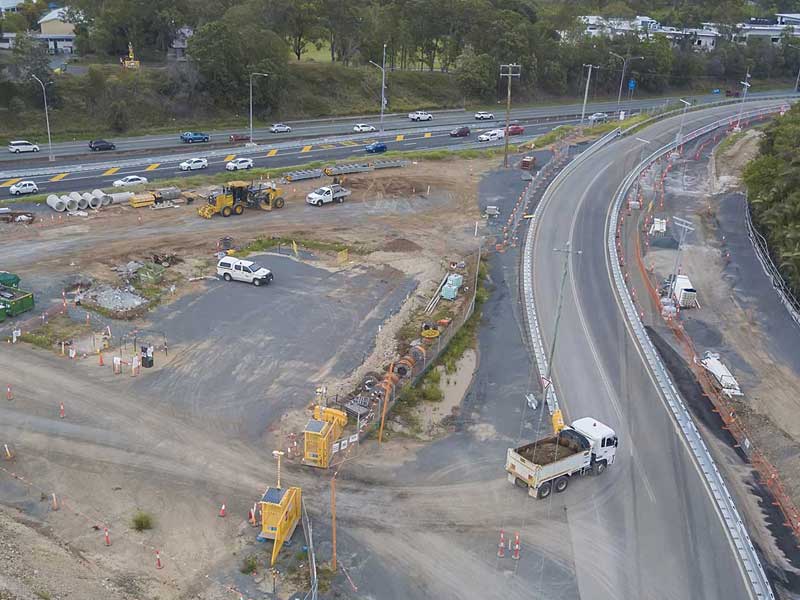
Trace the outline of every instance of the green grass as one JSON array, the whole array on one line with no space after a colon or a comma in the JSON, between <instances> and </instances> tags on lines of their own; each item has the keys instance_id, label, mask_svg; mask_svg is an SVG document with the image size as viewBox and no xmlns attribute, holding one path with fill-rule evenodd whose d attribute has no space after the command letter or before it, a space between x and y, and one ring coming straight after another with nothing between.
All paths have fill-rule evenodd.
<instances>
[{"instance_id":1,"label":"green grass","mask_svg":"<svg viewBox=\"0 0 800 600\"><path fill-rule=\"evenodd\" d=\"M52 317L45 323L29 332L21 334L21 341L28 343L43 349L52 349L62 341L68 341L80 336L91 334L91 327L83 323L76 322L65 315L58 314Z\"/></svg>"},{"instance_id":2,"label":"green grass","mask_svg":"<svg viewBox=\"0 0 800 600\"><path fill-rule=\"evenodd\" d=\"M273 237L269 238L259 238L252 241L242 248L232 253L236 257L245 257L251 254L270 250L279 246L284 247L292 248L292 242L296 243L298 247L321 252L338 252L344 250L356 254L368 254L367 249L362 246L356 245L351 245L335 242L329 242L311 239L307 239L284 237Z\"/></svg>"},{"instance_id":3,"label":"green grass","mask_svg":"<svg viewBox=\"0 0 800 600\"><path fill-rule=\"evenodd\" d=\"M152 529L154 526L154 519L151 514L140 510L132 517L132 527L135 531L140 532Z\"/></svg>"},{"instance_id":4,"label":"green grass","mask_svg":"<svg viewBox=\"0 0 800 600\"><path fill-rule=\"evenodd\" d=\"M253 555L246 557L242 560L242 564L239 569L241 573L246 574L253 574L257 572L258 566L258 560L256 556Z\"/></svg>"},{"instance_id":5,"label":"green grass","mask_svg":"<svg viewBox=\"0 0 800 600\"><path fill-rule=\"evenodd\" d=\"M732 146L745 135L744 131L728 134L718 145L715 151L718 155L720 155L727 151Z\"/></svg>"}]
</instances>

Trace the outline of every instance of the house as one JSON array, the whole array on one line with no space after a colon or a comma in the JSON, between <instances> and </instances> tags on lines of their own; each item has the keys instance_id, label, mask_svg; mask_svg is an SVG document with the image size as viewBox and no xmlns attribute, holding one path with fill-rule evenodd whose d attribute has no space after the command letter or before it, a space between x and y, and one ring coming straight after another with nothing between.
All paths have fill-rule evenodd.
<instances>
[{"instance_id":1,"label":"house","mask_svg":"<svg viewBox=\"0 0 800 600\"><path fill-rule=\"evenodd\" d=\"M583 35L590 37L612 37L634 35L641 39L648 39L658 35L662 35L676 44L686 39L690 39L693 49L709 51L716 47L717 39L720 35L719 31L711 24L703 24L702 28L681 28L663 26L657 21L647 16L637 16L632 19L622 19L606 18L599 16L590 15L578 17L578 21L583 27ZM563 33L561 39L569 39L569 34Z\"/></svg>"},{"instance_id":2,"label":"house","mask_svg":"<svg viewBox=\"0 0 800 600\"><path fill-rule=\"evenodd\" d=\"M48 12L38 22L42 34L49 35L74 35L75 31L73 24L67 20L67 7L63 8L57 8Z\"/></svg>"},{"instance_id":3,"label":"house","mask_svg":"<svg viewBox=\"0 0 800 600\"><path fill-rule=\"evenodd\" d=\"M186 53L189 38L193 35L194 31L190 26L183 26L177 30L170 44L170 48L167 54L167 58L171 60L184 61L186 60Z\"/></svg>"},{"instance_id":4,"label":"house","mask_svg":"<svg viewBox=\"0 0 800 600\"><path fill-rule=\"evenodd\" d=\"M23 0L0 0L0 16L4 15L7 12L12 13L17 12L17 7L21 4Z\"/></svg>"},{"instance_id":5,"label":"house","mask_svg":"<svg viewBox=\"0 0 800 600\"><path fill-rule=\"evenodd\" d=\"M740 23L735 26L734 40L740 43L745 43L751 39L756 38L767 38L774 44L779 44L784 35L791 37L800 37L800 14L789 13L776 14L774 18L751 18L747 23Z\"/></svg>"}]
</instances>

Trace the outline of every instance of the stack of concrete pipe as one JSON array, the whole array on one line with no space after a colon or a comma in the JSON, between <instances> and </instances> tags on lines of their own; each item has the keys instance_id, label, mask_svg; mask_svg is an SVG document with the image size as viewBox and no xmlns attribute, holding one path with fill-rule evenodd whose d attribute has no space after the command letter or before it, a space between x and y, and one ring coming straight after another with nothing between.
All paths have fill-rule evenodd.
<instances>
[{"instance_id":1,"label":"stack of concrete pipe","mask_svg":"<svg viewBox=\"0 0 800 600\"><path fill-rule=\"evenodd\" d=\"M46 199L47 205L57 212L72 212L89 209L97 210L104 206L115 204L127 203L134 194L131 192L119 192L108 194L99 189L95 189L90 193L84 193L72 192L67 195L61 195L51 194Z\"/></svg>"}]
</instances>

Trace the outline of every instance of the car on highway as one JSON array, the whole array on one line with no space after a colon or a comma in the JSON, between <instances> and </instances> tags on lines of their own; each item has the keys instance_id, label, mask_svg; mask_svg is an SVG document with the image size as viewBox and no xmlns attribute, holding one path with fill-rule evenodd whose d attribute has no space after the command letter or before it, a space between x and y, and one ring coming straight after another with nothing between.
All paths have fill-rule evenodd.
<instances>
[{"instance_id":1,"label":"car on highway","mask_svg":"<svg viewBox=\"0 0 800 600\"><path fill-rule=\"evenodd\" d=\"M147 178L141 176L135 175L130 175L118 180L113 181L113 187L126 187L149 183L148 182Z\"/></svg>"},{"instance_id":2,"label":"car on highway","mask_svg":"<svg viewBox=\"0 0 800 600\"><path fill-rule=\"evenodd\" d=\"M371 125L363 123L359 123L353 127L353 131L358 133L369 132L375 132L376 128Z\"/></svg>"},{"instance_id":3,"label":"car on highway","mask_svg":"<svg viewBox=\"0 0 800 600\"><path fill-rule=\"evenodd\" d=\"M274 123L270 128L270 133L288 133L292 131L291 127L285 124L281 123Z\"/></svg>"},{"instance_id":4,"label":"car on highway","mask_svg":"<svg viewBox=\"0 0 800 600\"><path fill-rule=\"evenodd\" d=\"M235 133L230 135L229 136L229 141L232 143L245 142L249 142L250 138L249 134L243 133Z\"/></svg>"},{"instance_id":5,"label":"car on highway","mask_svg":"<svg viewBox=\"0 0 800 600\"><path fill-rule=\"evenodd\" d=\"M477 137L478 142L486 142L499 140L504 138L504 130L499 129L495 129L486 132Z\"/></svg>"},{"instance_id":6,"label":"car on highway","mask_svg":"<svg viewBox=\"0 0 800 600\"><path fill-rule=\"evenodd\" d=\"M467 137L471 134L470 128L466 126L464 126L451 130L449 135L452 137Z\"/></svg>"},{"instance_id":7,"label":"car on highway","mask_svg":"<svg viewBox=\"0 0 800 600\"><path fill-rule=\"evenodd\" d=\"M408 114L408 118L412 121L431 121L433 117L432 118L432 114L425 111L415 111Z\"/></svg>"},{"instance_id":8,"label":"car on highway","mask_svg":"<svg viewBox=\"0 0 800 600\"><path fill-rule=\"evenodd\" d=\"M510 124L508 128L508 130L509 136L514 135L520 135L524 133L524 127L518 124Z\"/></svg>"},{"instance_id":9,"label":"car on highway","mask_svg":"<svg viewBox=\"0 0 800 600\"><path fill-rule=\"evenodd\" d=\"M14 184L9 187L10 194L14 196L18 196L24 194L38 193L39 190L37 185L34 181L26 180L25 181L21 181Z\"/></svg>"},{"instance_id":10,"label":"car on highway","mask_svg":"<svg viewBox=\"0 0 800 600\"><path fill-rule=\"evenodd\" d=\"M200 132L185 132L180 135L181 142L186 143L192 143L209 142L211 137L208 134Z\"/></svg>"},{"instance_id":11,"label":"car on highway","mask_svg":"<svg viewBox=\"0 0 800 600\"><path fill-rule=\"evenodd\" d=\"M190 158L180 163L179 167L181 171L199 170L208 168L208 160L205 158Z\"/></svg>"},{"instance_id":12,"label":"car on highway","mask_svg":"<svg viewBox=\"0 0 800 600\"><path fill-rule=\"evenodd\" d=\"M249 169L253 168L254 164L253 160L249 158L237 158L232 160L227 163L225 168L229 171L233 171L243 169Z\"/></svg>"},{"instance_id":13,"label":"car on highway","mask_svg":"<svg viewBox=\"0 0 800 600\"><path fill-rule=\"evenodd\" d=\"M603 123L607 122L609 118L608 114L602 112L594 113L588 117L588 121L592 124L596 124Z\"/></svg>"},{"instance_id":14,"label":"car on highway","mask_svg":"<svg viewBox=\"0 0 800 600\"><path fill-rule=\"evenodd\" d=\"M93 151L106 151L115 150L116 148L115 144L102 139L97 140L93 140L89 142L89 148Z\"/></svg>"},{"instance_id":15,"label":"car on highway","mask_svg":"<svg viewBox=\"0 0 800 600\"><path fill-rule=\"evenodd\" d=\"M10 141L8 145L8 151L12 153L18 154L22 152L39 152L39 147L38 145L25 140L17 140L15 141Z\"/></svg>"},{"instance_id":16,"label":"car on highway","mask_svg":"<svg viewBox=\"0 0 800 600\"><path fill-rule=\"evenodd\" d=\"M388 148L386 144L382 142L377 141L370 144L365 147L365 151L368 153L381 153L386 152Z\"/></svg>"},{"instance_id":17,"label":"car on highway","mask_svg":"<svg viewBox=\"0 0 800 600\"><path fill-rule=\"evenodd\" d=\"M479 111L474 114L474 118L477 120L492 120L495 118L494 117L493 113L485 111Z\"/></svg>"}]
</instances>

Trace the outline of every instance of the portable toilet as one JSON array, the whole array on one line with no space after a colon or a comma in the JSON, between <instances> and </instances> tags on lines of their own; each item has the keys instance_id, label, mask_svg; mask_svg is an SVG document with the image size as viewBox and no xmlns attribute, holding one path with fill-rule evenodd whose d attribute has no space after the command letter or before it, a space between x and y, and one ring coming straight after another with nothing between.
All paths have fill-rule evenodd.
<instances>
[{"instance_id":1,"label":"portable toilet","mask_svg":"<svg viewBox=\"0 0 800 600\"><path fill-rule=\"evenodd\" d=\"M448 284L444 285L441 292L441 297L447 300L455 300L457 296L458 287L452 285L448 283Z\"/></svg>"},{"instance_id":2,"label":"portable toilet","mask_svg":"<svg viewBox=\"0 0 800 600\"><path fill-rule=\"evenodd\" d=\"M453 273L448 276L447 283L449 285L455 286L456 288L460 288L463 283L463 276L457 273Z\"/></svg>"}]
</instances>

